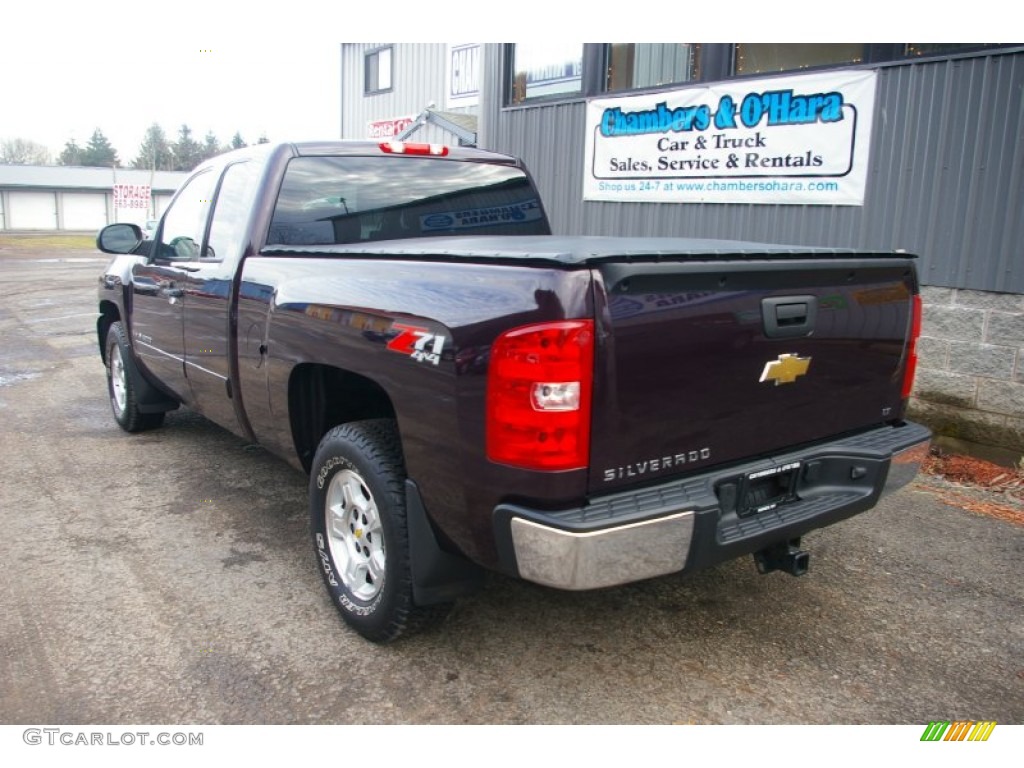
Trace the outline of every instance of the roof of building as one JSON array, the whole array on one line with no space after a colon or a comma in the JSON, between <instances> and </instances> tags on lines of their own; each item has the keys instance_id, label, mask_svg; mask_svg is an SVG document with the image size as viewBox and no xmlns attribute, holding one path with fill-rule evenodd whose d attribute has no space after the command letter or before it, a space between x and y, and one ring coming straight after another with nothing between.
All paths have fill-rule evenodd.
<instances>
[{"instance_id":1,"label":"roof of building","mask_svg":"<svg viewBox=\"0 0 1024 768\"><path fill-rule=\"evenodd\" d=\"M414 121L397 136L398 140L407 140L420 128L428 123L435 125L457 137L462 145L475 146L478 123L478 115L472 114L438 110L428 107L416 117Z\"/></svg>"},{"instance_id":2,"label":"roof of building","mask_svg":"<svg viewBox=\"0 0 1024 768\"><path fill-rule=\"evenodd\" d=\"M174 192L189 174L183 172L155 171L120 168L64 166L8 165L0 164L0 188L75 189L108 190L115 184L149 185L154 192Z\"/></svg>"}]
</instances>

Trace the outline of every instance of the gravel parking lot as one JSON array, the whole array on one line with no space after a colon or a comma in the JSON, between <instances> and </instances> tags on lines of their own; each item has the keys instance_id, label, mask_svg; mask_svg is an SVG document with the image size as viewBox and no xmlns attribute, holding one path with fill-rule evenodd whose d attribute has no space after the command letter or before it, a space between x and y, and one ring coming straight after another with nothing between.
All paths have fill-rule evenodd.
<instances>
[{"instance_id":1,"label":"gravel parking lot","mask_svg":"<svg viewBox=\"0 0 1024 768\"><path fill-rule=\"evenodd\" d=\"M933 477L915 483L870 512L804 538L812 569L806 577L759 576L748 558L688 577L670 577L594 593L563 593L495 576L436 629L380 648L347 631L322 588L307 533L306 479L283 463L188 411L173 412L162 429L131 437L111 419L95 336L95 284L106 259L93 251L23 251L0 245L0 515L2 519L0 586L0 723L448 723L923 723L939 718L1024 723L1023 518L978 515L956 505L957 489Z\"/></svg>"}]
</instances>

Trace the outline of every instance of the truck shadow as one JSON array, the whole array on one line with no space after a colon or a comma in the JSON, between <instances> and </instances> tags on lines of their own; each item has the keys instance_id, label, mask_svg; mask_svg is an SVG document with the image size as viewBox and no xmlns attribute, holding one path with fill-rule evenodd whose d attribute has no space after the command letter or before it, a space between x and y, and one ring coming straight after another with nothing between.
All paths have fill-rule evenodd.
<instances>
[{"instance_id":1,"label":"truck shadow","mask_svg":"<svg viewBox=\"0 0 1024 768\"><path fill-rule=\"evenodd\" d=\"M927 722L937 680L944 679L934 644L992 644L975 636L973 613L992 609L988 600L966 595L953 612L935 608L935 590L951 590L912 557L893 563L879 546L877 516L889 513L885 506L808 536L804 544L812 554L810 574L797 580L781 573L761 577L748 557L689 575L674 575L595 592L567 593L490 573L482 590L459 601L439 625L382 647L368 643L344 625L322 586L309 539L305 475L187 410L170 414L163 430L124 438L136 442L150 481L166 487L158 500L172 524L181 528L188 561L168 557L166 574L177 597L217 626L224 654L201 659L188 674L199 686L220 686L233 703L222 722L281 722L281 711L289 712L287 722L443 723ZM969 683L948 682L947 701L1012 701L1007 685L1015 670L1009 668ZM218 603L230 595L256 601L256 612ZM213 594L183 579L198 573L219 585ZM996 706L996 715L1024 715L1017 704ZM258 701L241 695L243 679L248 689L267 691ZM364 709L359 700L387 701L387 708ZM330 697L316 694L325 685Z\"/></svg>"}]
</instances>

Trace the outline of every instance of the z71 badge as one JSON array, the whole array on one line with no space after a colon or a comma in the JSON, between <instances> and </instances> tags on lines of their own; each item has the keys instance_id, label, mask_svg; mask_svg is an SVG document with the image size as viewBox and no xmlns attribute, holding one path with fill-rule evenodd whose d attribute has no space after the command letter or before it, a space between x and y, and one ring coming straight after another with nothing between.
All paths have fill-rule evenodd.
<instances>
[{"instance_id":1,"label":"z71 badge","mask_svg":"<svg viewBox=\"0 0 1024 768\"><path fill-rule=\"evenodd\" d=\"M441 356L446 340L446 336L431 333L427 328L407 325L395 322L392 326L392 330L400 332L396 337L387 342L386 349L410 356L416 361L431 363L435 366L439 364Z\"/></svg>"}]
</instances>

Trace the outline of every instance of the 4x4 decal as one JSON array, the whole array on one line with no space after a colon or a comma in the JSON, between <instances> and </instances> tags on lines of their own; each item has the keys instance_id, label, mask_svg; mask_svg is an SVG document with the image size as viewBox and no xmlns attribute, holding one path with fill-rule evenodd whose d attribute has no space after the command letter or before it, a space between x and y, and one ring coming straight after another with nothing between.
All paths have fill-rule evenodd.
<instances>
[{"instance_id":1,"label":"4x4 decal","mask_svg":"<svg viewBox=\"0 0 1024 768\"><path fill-rule=\"evenodd\" d=\"M391 325L393 330L400 331L396 337L387 342L387 349L396 352L407 355L420 362L429 362L436 366L440 361L442 351L446 341L446 336L431 333L427 328L403 324L396 322Z\"/></svg>"}]
</instances>

